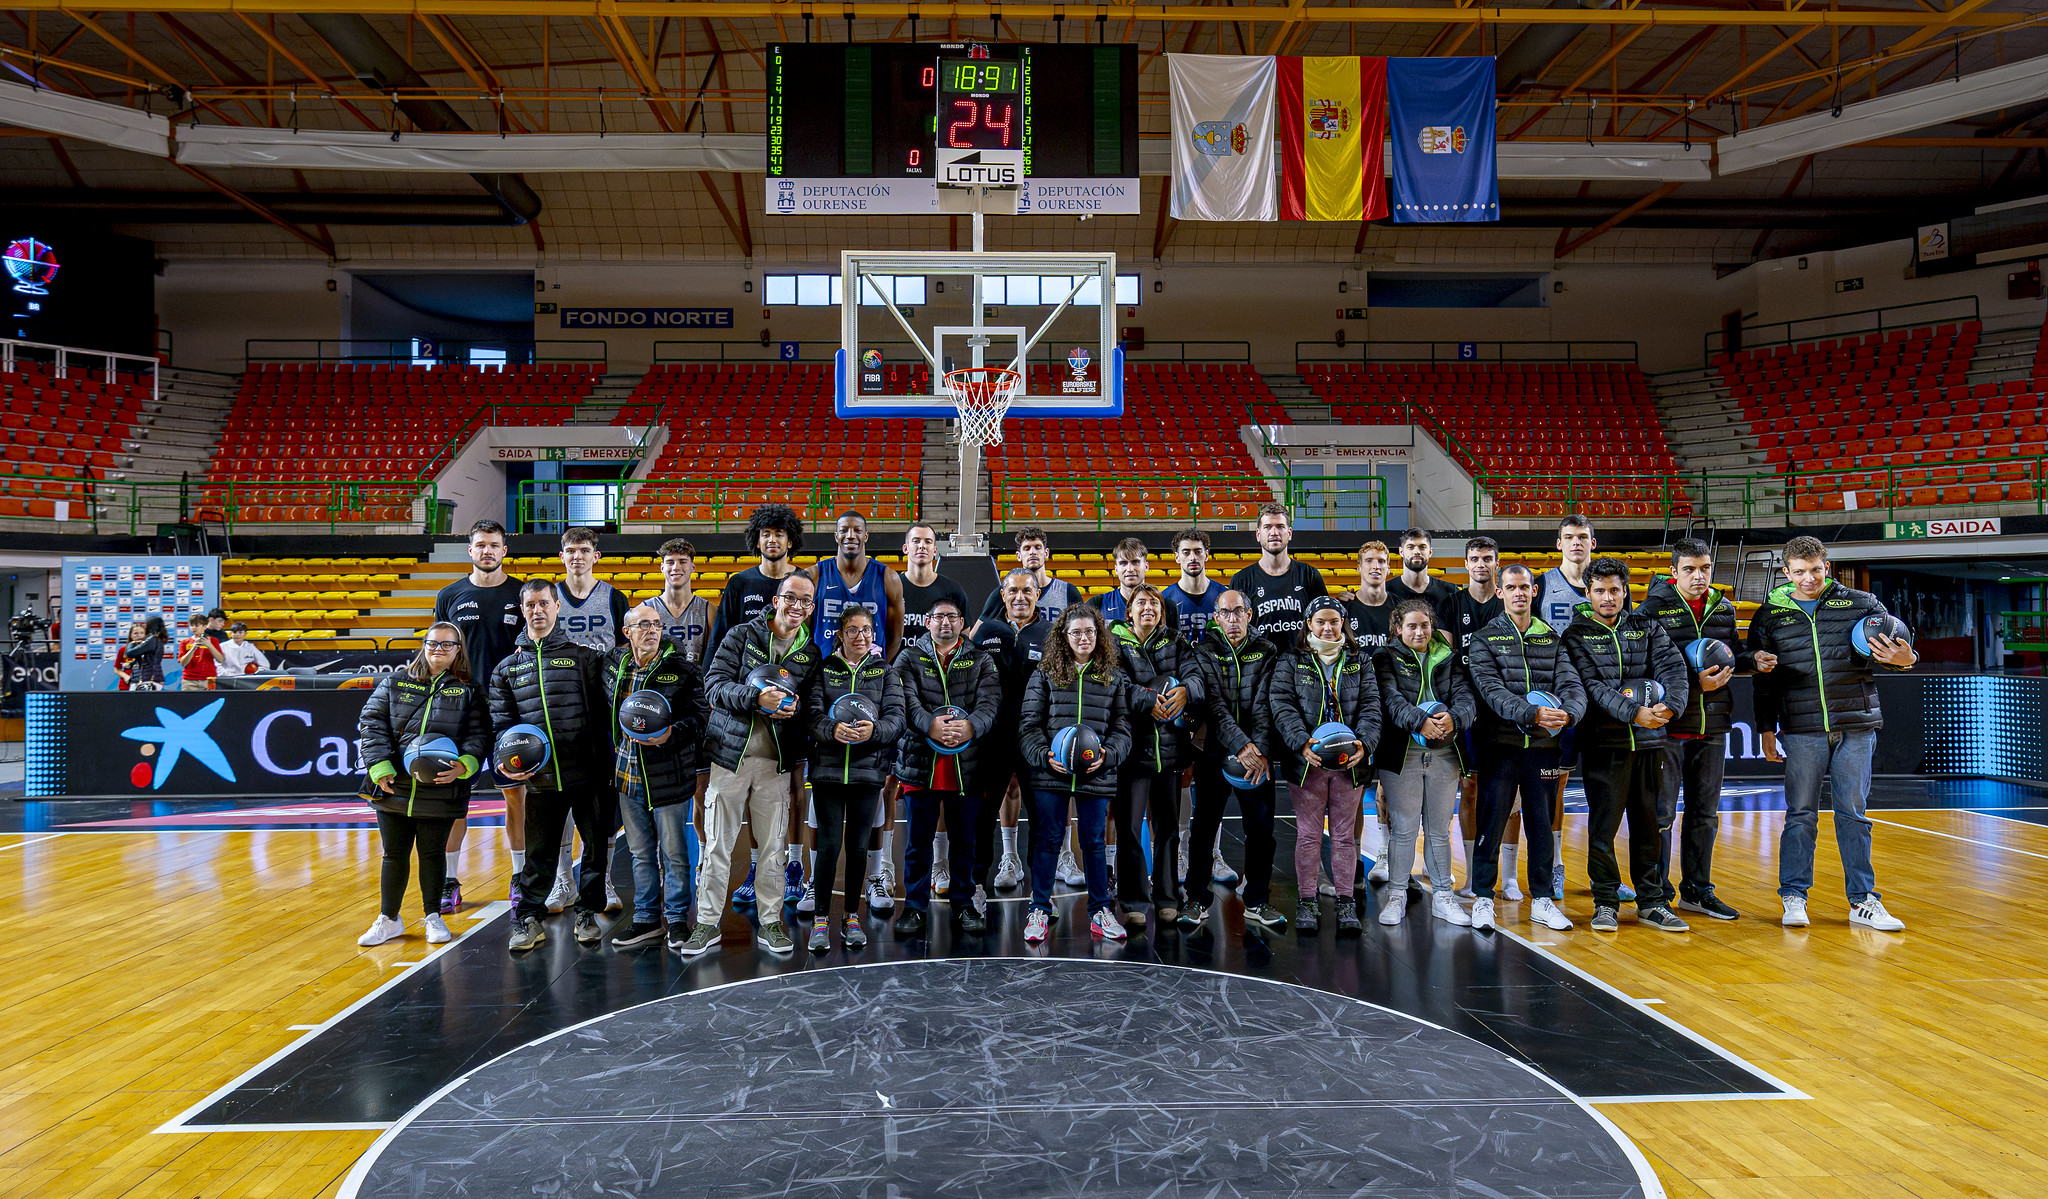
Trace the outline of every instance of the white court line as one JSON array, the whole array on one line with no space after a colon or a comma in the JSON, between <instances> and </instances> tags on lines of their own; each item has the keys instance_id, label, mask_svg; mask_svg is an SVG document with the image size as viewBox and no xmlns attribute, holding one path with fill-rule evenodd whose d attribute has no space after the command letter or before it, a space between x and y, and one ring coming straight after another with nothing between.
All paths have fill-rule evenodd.
<instances>
[{"instance_id":1,"label":"white court line","mask_svg":"<svg viewBox=\"0 0 2048 1199\"><path fill-rule=\"evenodd\" d=\"M2048 861L2048 854L2034 852L2007 845L1932 830L1872 817L1867 817L1874 823L1921 833L2032 857ZM1952 809L1962 811L1969 809Z\"/></svg>"},{"instance_id":2,"label":"white court line","mask_svg":"<svg viewBox=\"0 0 2048 1199\"><path fill-rule=\"evenodd\" d=\"M6 845L0 845L0 851L18 848L28 845L40 843L66 835L65 833L58 832L35 837Z\"/></svg>"},{"instance_id":3,"label":"white court line","mask_svg":"<svg viewBox=\"0 0 2048 1199\"><path fill-rule=\"evenodd\" d=\"M392 1127L386 1122L198 1125L185 1123L267 1069L313 1040L409 977L411 968L397 971L391 978L321 1024L308 1027L304 1034L154 1130L154 1134L183 1133L382 1130ZM499 900L486 906L471 927L430 958L428 962L435 961L510 910L509 901Z\"/></svg>"},{"instance_id":4,"label":"white court line","mask_svg":"<svg viewBox=\"0 0 2048 1199\"><path fill-rule=\"evenodd\" d=\"M1528 940L1503 927L1496 927L1495 934L1519 942L1538 954L1603 991L1633 1006L1650 1018L1677 1032L1758 1078L1779 1089L1782 1093L1717 1093L1677 1096L1629 1096L1588 1098L1587 1102L1633 1103L1648 1102L1810 1099L1809 1095L1744 1060L1733 1052L1638 1000L1546 949L1539 943Z\"/></svg>"}]
</instances>

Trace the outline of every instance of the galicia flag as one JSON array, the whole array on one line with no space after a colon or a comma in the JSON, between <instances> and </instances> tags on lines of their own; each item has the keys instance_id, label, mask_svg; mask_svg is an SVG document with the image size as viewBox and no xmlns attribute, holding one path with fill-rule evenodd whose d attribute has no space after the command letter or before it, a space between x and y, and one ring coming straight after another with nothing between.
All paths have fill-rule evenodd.
<instances>
[{"instance_id":1,"label":"galicia flag","mask_svg":"<svg viewBox=\"0 0 2048 1199\"><path fill-rule=\"evenodd\" d=\"M1392 219L1395 223L1496 222L1500 217L1495 141L1495 61L1492 57L1394 58L1387 63L1387 88L1392 148Z\"/></svg>"}]
</instances>

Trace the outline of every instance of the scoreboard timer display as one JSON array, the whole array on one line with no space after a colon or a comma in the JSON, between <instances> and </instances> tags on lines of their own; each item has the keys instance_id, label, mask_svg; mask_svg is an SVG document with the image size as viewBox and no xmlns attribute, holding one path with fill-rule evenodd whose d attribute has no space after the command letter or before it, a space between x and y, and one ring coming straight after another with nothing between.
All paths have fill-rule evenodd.
<instances>
[{"instance_id":1,"label":"scoreboard timer display","mask_svg":"<svg viewBox=\"0 0 2048 1199\"><path fill-rule=\"evenodd\" d=\"M1079 186L1091 180L1129 180L1134 212L1138 172L1137 53L1133 45L928 43L772 44L767 51L769 211L796 189L774 182L879 181L979 182L1012 185L1035 179ZM848 188L866 198L897 195L897 212L919 189ZM964 161L1010 175L963 177L947 165ZM779 211L796 211L786 200Z\"/></svg>"}]
</instances>

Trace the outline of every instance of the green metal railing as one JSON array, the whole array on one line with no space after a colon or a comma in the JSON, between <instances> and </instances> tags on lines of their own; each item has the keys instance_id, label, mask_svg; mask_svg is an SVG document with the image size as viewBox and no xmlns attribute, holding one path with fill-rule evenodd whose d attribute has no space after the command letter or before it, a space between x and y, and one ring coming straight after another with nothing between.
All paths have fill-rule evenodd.
<instances>
[{"instance_id":1,"label":"green metal railing","mask_svg":"<svg viewBox=\"0 0 2048 1199\"><path fill-rule=\"evenodd\" d=\"M517 528L530 531L538 524L556 524L566 519L566 503L572 488L585 494L603 492L605 511L613 521L626 521L635 507L654 510L641 519L657 523L708 525L713 532L745 527L752 509L762 503L781 502L797 509L807 524L828 524L847 508L859 509L875 522L909 522L919 515L920 487L918 479L758 476L683 480L588 480L524 481L518 485L516 500Z\"/></svg>"},{"instance_id":2,"label":"green metal railing","mask_svg":"<svg viewBox=\"0 0 2048 1199\"><path fill-rule=\"evenodd\" d=\"M1387 479L1377 475L1345 475L1295 476L1291 472L1284 481L1284 501L1295 521L1306 519L1323 521L1326 528L1336 521L1367 521L1370 527L1383 527L1387 521Z\"/></svg>"},{"instance_id":3,"label":"green metal railing","mask_svg":"<svg viewBox=\"0 0 2048 1199\"><path fill-rule=\"evenodd\" d=\"M1889 519L1900 509L2031 502L2037 514L2048 510L2048 456L2037 455L1894 466L1795 471L1783 475L1787 513L1797 516L1801 497L1815 497L1818 506L1807 511L1848 511L1846 499L1830 506L1829 499L1853 492L1857 497L1855 512L1883 510ZM1998 487L1999 498L1978 500L1974 495L1978 487ZM2014 484L2029 484L2028 493L2018 499L2006 498ZM1944 499L1945 492L1962 488L1964 496Z\"/></svg>"},{"instance_id":4,"label":"green metal railing","mask_svg":"<svg viewBox=\"0 0 2048 1199\"><path fill-rule=\"evenodd\" d=\"M1092 520L1099 532L1120 521L1169 521L1194 526L1255 521L1257 505L1272 501L1271 489L1263 480L1241 476L1006 476L991 479L990 518L996 530L1006 530L1013 522L1029 524L1044 520ZM1058 515L1045 517L1047 507Z\"/></svg>"},{"instance_id":5,"label":"green metal railing","mask_svg":"<svg viewBox=\"0 0 2048 1199\"><path fill-rule=\"evenodd\" d=\"M1980 320L1979 298L1973 294L1835 314L1742 326L1737 351L1915 327ZM1703 363L1711 363L1714 354L1727 351L1725 330L1712 330L1703 336Z\"/></svg>"},{"instance_id":6,"label":"green metal railing","mask_svg":"<svg viewBox=\"0 0 2048 1199\"><path fill-rule=\"evenodd\" d=\"M321 524L334 531L374 524L416 523L416 511L431 516L438 495L432 481L267 480L258 482L111 481L97 478L58 479L42 476L0 475L0 518L58 520L56 503L68 504L66 523L89 523L96 532L152 533L164 512L218 519L231 532L248 526L278 523ZM14 501L21 501L22 511L14 511ZM424 498L424 509L413 507Z\"/></svg>"},{"instance_id":7,"label":"green metal railing","mask_svg":"<svg viewBox=\"0 0 2048 1199\"><path fill-rule=\"evenodd\" d=\"M1996 622L1995 628L2007 651L2020 652L2048 653L2048 611L2002 611L1991 614Z\"/></svg>"},{"instance_id":8,"label":"green metal railing","mask_svg":"<svg viewBox=\"0 0 2048 1199\"><path fill-rule=\"evenodd\" d=\"M272 339L254 338L245 340L245 366L251 368L262 362L329 364L412 364L415 360L414 341L403 339ZM468 365L468 353L474 349L504 352L511 367L538 364L591 364L603 369L608 363L608 342L598 339L538 339L527 341L496 339L446 340L432 339L435 369L488 369Z\"/></svg>"},{"instance_id":9,"label":"green metal railing","mask_svg":"<svg viewBox=\"0 0 2048 1199\"><path fill-rule=\"evenodd\" d=\"M1574 341L1348 341L1342 344L1332 341L1297 341L1295 348L1297 371L1305 364L1330 363L1395 365L1405 363L1492 365L1517 364L1600 364L1638 362L1638 343L1632 340Z\"/></svg>"}]
</instances>

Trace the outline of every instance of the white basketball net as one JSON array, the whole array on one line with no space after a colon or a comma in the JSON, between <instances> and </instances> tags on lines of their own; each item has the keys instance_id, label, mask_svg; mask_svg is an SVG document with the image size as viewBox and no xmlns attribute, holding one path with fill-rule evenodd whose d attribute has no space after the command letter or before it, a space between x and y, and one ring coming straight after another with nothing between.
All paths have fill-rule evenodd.
<instances>
[{"instance_id":1,"label":"white basketball net","mask_svg":"<svg viewBox=\"0 0 2048 1199\"><path fill-rule=\"evenodd\" d=\"M1006 368L985 366L960 369L944 374L941 389L953 399L958 413L959 437L962 443L989 447L1001 444L1001 424L1009 406L1023 388L1023 377L1020 372Z\"/></svg>"}]
</instances>

